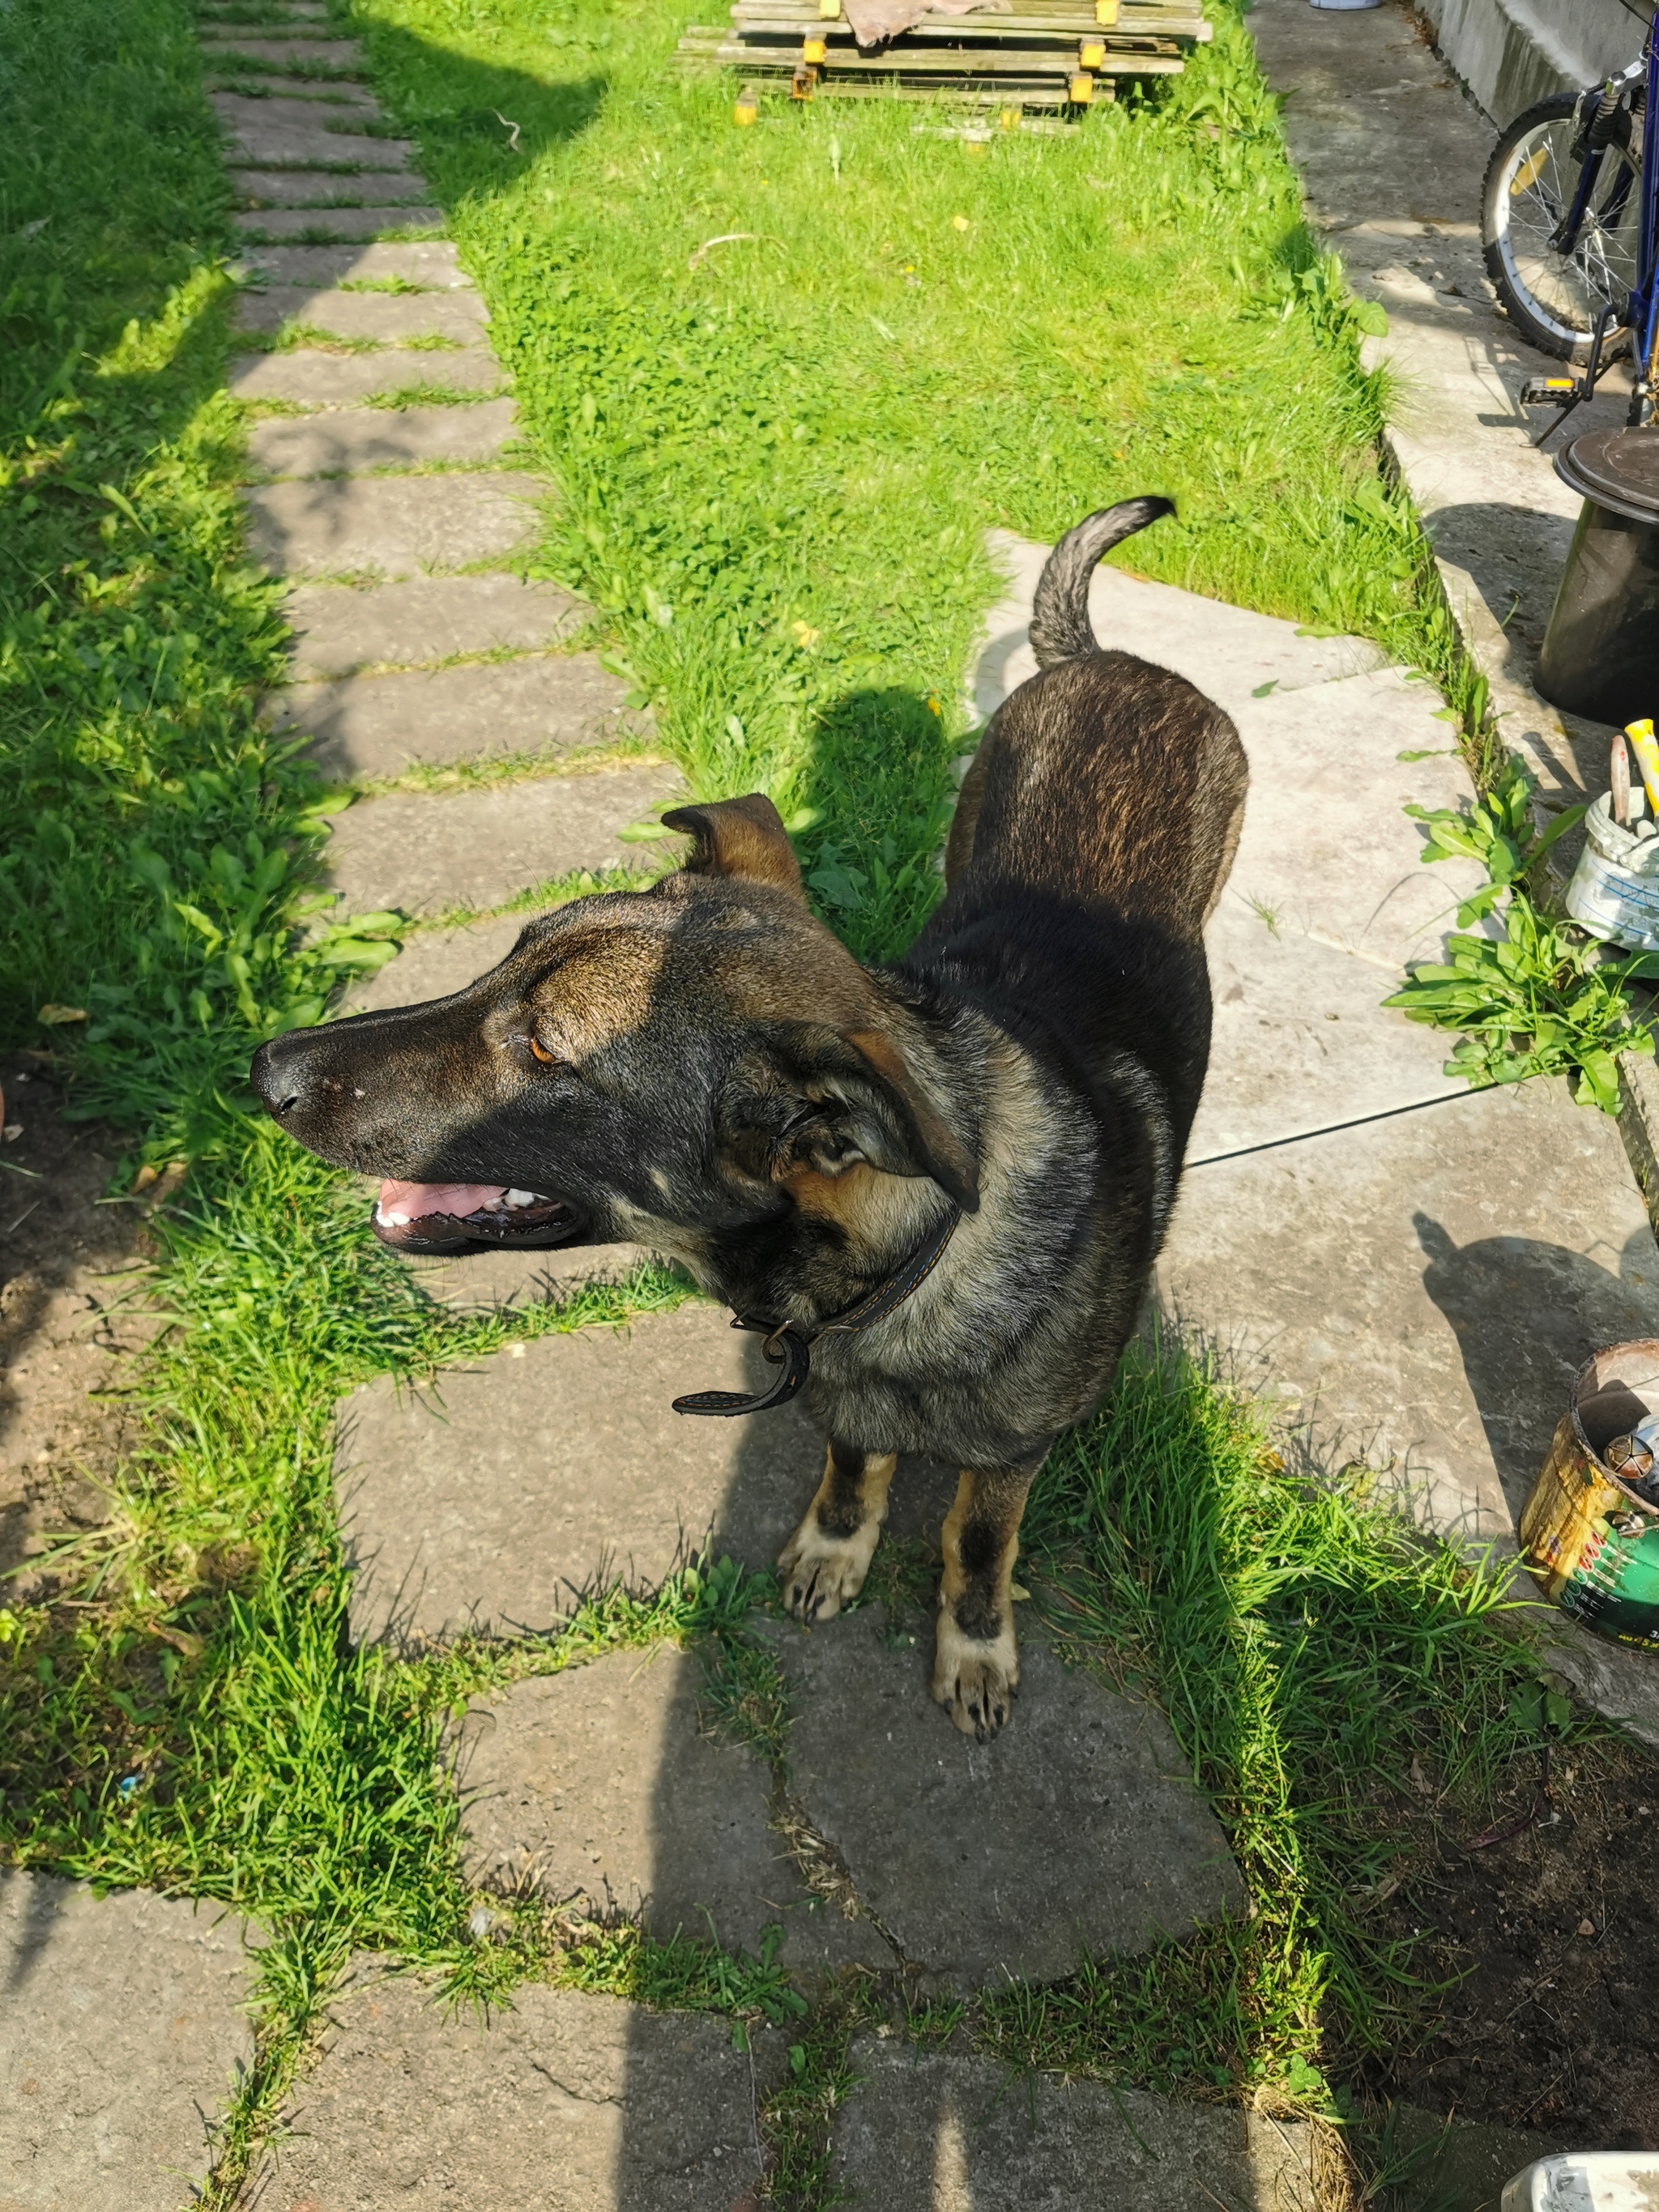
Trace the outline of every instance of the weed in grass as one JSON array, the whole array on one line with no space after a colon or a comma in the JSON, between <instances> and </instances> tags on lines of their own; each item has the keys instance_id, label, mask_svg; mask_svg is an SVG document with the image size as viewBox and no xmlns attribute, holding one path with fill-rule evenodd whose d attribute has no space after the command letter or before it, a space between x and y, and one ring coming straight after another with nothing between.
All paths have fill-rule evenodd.
<instances>
[{"instance_id":1,"label":"weed in grass","mask_svg":"<svg viewBox=\"0 0 1659 2212\"><path fill-rule=\"evenodd\" d=\"M1542 833L1533 826L1534 779L1513 754L1486 789L1468 810L1406 808L1431 830L1422 860L1473 859L1483 868L1487 880L1456 906L1459 933L1497 913L1504 925L1501 937L1454 933L1447 940L1449 962L1415 963L1402 988L1383 1003L1401 1008L1411 1019L1462 1033L1445 1072L1480 1087L1547 1074L1575 1074L1578 1101L1616 1116L1620 1105L1617 1055L1651 1055L1655 1037L1650 1020L1637 1013L1627 987L1633 979L1659 977L1659 957L1646 953L1613 959L1573 923L1551 918L1539 893L1546 854L1558 838L1583 820L1583 806L1562 809Z\"/></svg>"}]
</instances>

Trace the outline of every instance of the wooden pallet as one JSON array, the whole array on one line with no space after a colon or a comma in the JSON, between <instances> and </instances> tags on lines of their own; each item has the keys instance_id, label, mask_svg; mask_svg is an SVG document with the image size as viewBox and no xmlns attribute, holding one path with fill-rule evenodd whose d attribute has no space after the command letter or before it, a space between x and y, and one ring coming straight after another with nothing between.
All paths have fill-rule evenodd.
<instances>
[{"instance_id":1,"label":"wooden pallet","mask_svg":"<svg viewBox=\"0 0 1659 2212\"><path fill-rule=\"evenodd\" d=\"M835 0L736 0L730 29L693 26L680 40L676 60L688 71L737 70L757 84L784 78L795 98L898 95L1009 108L1074 106L1112 97L1115 77L1179 74L1186 52L1212 35L1194 0L1016 0L1011 5L969 16L930 15L883 46L861 50ZM739 121L751 118L753 99L742 98L736 110Z\"/></svg>"}]
</instances>

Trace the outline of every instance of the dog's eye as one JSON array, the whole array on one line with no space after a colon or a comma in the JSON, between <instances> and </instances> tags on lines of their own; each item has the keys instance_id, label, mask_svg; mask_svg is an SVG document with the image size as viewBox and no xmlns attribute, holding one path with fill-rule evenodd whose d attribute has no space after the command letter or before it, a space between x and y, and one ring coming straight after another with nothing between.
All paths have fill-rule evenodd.
<instances>
[{"instance_id":1,"label":"dog's eye","mask_svg":"<svg viewBox=\"0 0 1659 2212\"><path fill-rule=\"evenodd\" d=\"M560 1064L559 1055L549 1049L532 1034L526 1037L528 1048L533 1058L544 1066Z\"/></svg>"}]
</instances>

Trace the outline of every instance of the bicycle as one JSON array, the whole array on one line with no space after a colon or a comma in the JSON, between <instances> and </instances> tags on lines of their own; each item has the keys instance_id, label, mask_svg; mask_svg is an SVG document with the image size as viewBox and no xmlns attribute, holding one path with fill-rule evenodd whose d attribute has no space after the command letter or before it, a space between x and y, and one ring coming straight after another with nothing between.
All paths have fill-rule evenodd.
<instances>
[{"instance_id":1,"label":"bicycle","mask_svg":"<svg viewBox=\"0 0 1659 2212\"><path fill-rule=\"evenodd\" d=\"M1583 368L1581 376L1528 378L1519 395L1522 406L1553 404L1560 411L1536 442L1540 443L1593 393L1606 368L1627 353L1633 360L1630 425L1646 428L1654 418L1659 334L1659 282L1655 281L1659 224L1659 147L1645 126L1659 108L1659 14L1656 9L1640 59L1602 83L1579 93L1552 95L1521 113L1501 136L1486 172L1482 196L1482 236L1486 270L1513 324L1538 350Z\"/></svg>"}]
</instances>

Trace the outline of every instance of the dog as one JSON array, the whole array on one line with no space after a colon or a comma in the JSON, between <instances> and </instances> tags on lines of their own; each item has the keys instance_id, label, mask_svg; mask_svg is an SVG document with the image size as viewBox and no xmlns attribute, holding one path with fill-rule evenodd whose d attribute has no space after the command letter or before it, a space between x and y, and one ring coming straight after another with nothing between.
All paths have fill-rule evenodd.
<instances>
[{"instance_id":1,"label":"dog","mask_svg":"<svg viewBox=\"0 0 1659 2212\"><path fill-rule=\"evenodd\" d=\"M768 1339L784 1377L757 1400L678 1400L688 1413L747 1412L805 1386L806 1409L828 1436L823 1481L779 1562L786 1607L806 1625L830 1620L866 1582L899 1453L930 1453L962 1470L945 1528L932 1693L961 1729L985 1741L1007 1722L1019 1674L1010 1592L1026 1493L1057 1434L1097 1407L1133 1328L1167 1223L1207 1060L1212 1008L1202 931L1231 866L1243 821L1248 763L1231 720L1182 677L1096 642L1088 612L1089 579L1103 553L1172 508L1146 497L1093 514L1056 546L1038 583L1030 632L1039 668L996 712L966 775L947 842L945 896L907 955L891 968L861 967L807 908L795 854L771 801L756 793L665 814L692 842L682 867L647 890L586 896L531 921L500 965L452 997L289 1032L261 1048L251 1080L278 1124L326 1161L383 1178L374 1226L385 1241L411 1251L631 1240L669 1254Z\"/></svg>"}]
</instances>

